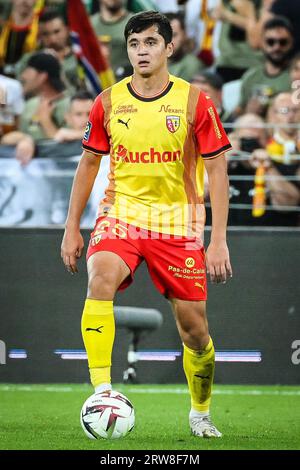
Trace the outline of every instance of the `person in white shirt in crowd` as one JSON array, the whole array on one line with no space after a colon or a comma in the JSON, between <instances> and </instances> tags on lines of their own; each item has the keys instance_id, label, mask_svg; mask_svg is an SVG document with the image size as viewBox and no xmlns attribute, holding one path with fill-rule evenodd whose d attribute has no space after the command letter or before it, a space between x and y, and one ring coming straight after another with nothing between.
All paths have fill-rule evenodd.
<instances>
[{"instance_id":1,"label":"person in white shirt in crowd","mask_svg":"<svg viewBox=\"0 0 300 470\"><path fill-rule=\"evenodd\" d=\"M24 102L22 88L21 84L16 80L5 76L0 74L0 137L5 134L16 129L19 123L19 118L22 113L24 106Z\"/></svg>"}]
</instances>

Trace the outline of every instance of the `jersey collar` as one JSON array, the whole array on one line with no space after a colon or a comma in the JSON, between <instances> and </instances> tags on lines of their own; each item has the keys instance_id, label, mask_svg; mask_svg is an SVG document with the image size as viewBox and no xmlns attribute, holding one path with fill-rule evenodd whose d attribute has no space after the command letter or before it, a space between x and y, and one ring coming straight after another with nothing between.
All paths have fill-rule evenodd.
<instances>
[{"instance_id":1,"label":"jersey collar","mask_svg":"<svg viewBox=\"0 0 300 470\"><path fill-rule=\"evenodd\" d=\"M151 102L159 99L167 94L171 89L174 83L173 81L169 81L165 88L158 94L150 97L146 97L142 95L139 94L133 87L130 81L127 85L128 90L132 96L141 101L147 102Z\"/></svg>"}]
</instances>

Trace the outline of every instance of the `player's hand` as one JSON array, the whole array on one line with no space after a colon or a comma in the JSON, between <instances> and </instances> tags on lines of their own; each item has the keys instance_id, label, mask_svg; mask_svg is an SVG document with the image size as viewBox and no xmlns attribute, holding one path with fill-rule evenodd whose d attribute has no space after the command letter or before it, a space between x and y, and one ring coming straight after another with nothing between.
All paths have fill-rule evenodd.
<instances>
[{"instance_id":1,"label":"player's hand","mask_svg":"<svg viewBox=\"0 0 300 470\"><path fill-rule=\"evenodd\" d=\"M206 268L209 275L212 283L226 283L227 280L232 277L232 270L230 262L229 251L226 242L218 242L220 243L211 242L207 250L206 255Z\"/></svg>"},{"instance_id":2,"label":"player's hand","mask_svg":"<svg viewBox=\"0 0 300 470\"><path fill-rule=\"evenodd\" d=\"M83 251L84 245L84 241L82 236L79 230L77 231L70 231L66 229L64 235L62 242L61 249L61 256L67 271L73 274L78 272L77 264L77 260L81 257Z\"/></svg>"}]
</instances>

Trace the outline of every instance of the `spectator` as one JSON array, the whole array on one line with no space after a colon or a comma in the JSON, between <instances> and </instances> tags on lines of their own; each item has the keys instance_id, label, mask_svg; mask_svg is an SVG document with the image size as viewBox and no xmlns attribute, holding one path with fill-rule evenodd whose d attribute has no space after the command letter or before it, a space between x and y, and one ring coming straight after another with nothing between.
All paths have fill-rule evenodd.
<instances>
[{"instance_id":1,"label":"spectator","mask_svg":"<svg viewBox=\"0 0 300 470\"><path fill-rule=\"evenodd\" d=\"M299 18L300 4L300 0L262 0L262 7L259 21L253 27L253 32L252 37L257 39L256 40L259 45L259 40L264 23L269 20L277 16L283 16L289 20L292 25L294 32L294 53L300 52L300 22Z\"/></svg>"},{"instance_id":2,"label":"spectator","mask_svg":"<svg viewBox=\"0 0 300 470\"><path fill-rule=\"evenodd\" d=\"M289 211L286 207L293 207L298 208L300 203L300 163L296 156L300 153L299 127L298 126L300 118L300 109L299 104L295 104L292 93L280 93L274 100L271 106L268 119L275 124L273 134L268 143L265 149L256 150L253 154L250 160L250 164L255 168L260 165L265 165L267 177L268 176L273 178L266 181L267 188L269 192L272 205L276 207L272 215L272 220L274 225L293 226L299 225L299 215L297 211ZM294 177L298 177L298 181L290 181L287 177Z\"/></svg>"},{"instance_id":3,"label":"spectator","mask_svg":"<svg viewBox=\"0 0 300 470\"><path fill-rule=\"evenodd\" d=\"M21 121L21 128L24 132L28 133L36 140L46 138L53 138L59 128L64 122L64 115L67 103L67 99L64 93L65 85L61 78L61 68L57 59L51 54L43 52L37 52L29 60L25 69L22 74L23 89L25 96L32 95L34 96L26 102L24 111Z\"/></svg>"},{"instance_id":4,"label":"spectator","mask_svg":"<svg viewBox=\"0 0 300 470\"><path fill-rule=\"evenodd\" d=\"M0 71L6 75L14 77L15 75L15 65L24 53L35 50L37 45L38 25L40 11L35 8L35 0L12 0L12 8L10 17L3 23L0 36Z\"/></svg>"},{"instance_id":5,"label":"spectator","mask_svg":"<svg viewBox=\"0 0 300 470\"><path fill-rule=\"evenodd\" d=\"M0 75L0 94L2 99L0 101L0 137L5 134L16 129L19 124L19 118L23 110L24 104L22 89L21 84L16 80L7 77L3 75Z\"/></svg>"},{"instance_id":6,"label":"spectator","mask_svg":"<svg viewBox=\"0 0 300 470\"><path fill-rule=\"evenodd\" d=\"M92 94L86 91L80 91L71 97L70 104L69 108L65 115L65 121L68 127L63 127L58 130L53 139L60 142L67 142L77 140L82 140L86 124L88 121L89 114L92 107L94 98Z\"/></svg>"},{"instance_id":7,"label":"spectator","mask_svg":"<svg viewBox=\"0 0 300 470\"><path fill-rule=\"evenodd\" d=\"M61 63L62 71L69 89L78 89L83 85L79 78L78 69L78 65L76 57L73 53L71 47L69 34L69 30L62 15L56 11L52 10L47 10L40 16L39 25L39 36L41 49L45 49L53 51ZM32 53L24 55L20 61L16 65L16 72L19 77L32 54Z\"/></svg>"},{"instance_id":8,"label":"spectator","mask_svg":"<svg viewBox=\"0 0 300 470\"><path fill-rule=\"evenodd\" d=\"M68 127L64 127L60 128L54 137L54 141L58 142L57 147L62 146L67 150L64 144L68 143L68 148L74 149L73 156L81 153L82 145L82 140L84 132L94 100L93 95L86 91L79 91L71 97L69 106L65 116L65 120ZM52 189L53 191L51 207L51 223L58 224L63 224L67 216L68 202L68 198L70 190L70 180L62 178L52 178ZM70 168L70 163L68 159L62 158L52 163L58 171ZM61 148L60 154L64 155L66 154ZM92 203L89 203L88 212L91 208Z\"/></svg>"},{"instance_id":9,"label":"spectator","mask_svg":"<svg viewBox=\"0 0 300 470\"><path fill-rule=\"evenodd\" d=\"M188 39L186 34L184 20L184 16L180 13L166 13L166 15L170 21L173 33L173 37L172 42L174 47L172 56L170 57L168 67L170 73L190 82L194 75L204 68L204 64L195 55L190 52L192 48L191 43Z\"/></svg>"},{"instance_id":10,"label":"spectator","mask_svg":"<svg viewBox=\"0 0 300 470\"><path fill-rule=\"evenodd\" d=\"M272 214L267 210L263 216L255 218L252 214L252 205L253 199L255 168L249 164L249 158L253 151L260 148L265 148L267 141L267 134L264 121L260 116L253 114L245 114L236 120L234 131L229 136L231 142L233 147L233 151L229 156L228 167L228 171L230 183L230 208L228 221L229 225L238 226L243 225L260 226L271 225L271 218ZM267 194L266 204L271 204Z\"/></svg>"},{"instance_id":11,"label":"spectator","mask_svg":"<svg viewBox=\"0 0 300 470\"><path fill-rule=\"evenodd\" d=\"M294 50L296 52L300 52L300 18L299 14L300 10L300 0L276 0L272 2L271 1L270 10L271 15L282 16L286 17L291 23L293 27L295 33Z\"/></svg>"},{"instance_id":12,"label":"spectator","mask_svg":"<svg viewBox=\"0 0 300 470\"><path fill-rule=\"evenodd\" d=\"M2 140L2 144L12 145L16 145L16 156L23 164L27 164L33 157L35 148L35 142L44 139L50 139L54 137L60 127L64 125L64 116L68 101L68 97L64 94L65 86L60 76L60 65L58 59L51 54L43 52L36 52L29 60L25 69L22 74L23 89L25 96L33 96L26 102L20 125L20 132L13 132L6 135Z\"/></svg>"},{"instance_id":13,"label":"spectator","mask_svg":"<svg viewBox=\"0 0 300 470\"><path fill-rule=\"evenodd\" d=\"M100 43L103 42L101 37L105 36L105 43L108 37L110 40L110 63L115 74L117 80L123 78L132 73L132 68L130 65L124 40L124 29L128 19L133 15L124 8L124 0L99 0L99 12L91 16L91 21L95 31L99 38Z\"/></svg>"},{"instance_id":14,"label":"spectator","mask_svg":"<svg viewBox=\"0 0 300 470\"><path fill-rule=\"evenodd\" d=\"M289 21L282 17L277 17L266 22L264 26L263 35L263 52L265 56L265 62L261 65L248 71L242 78L241 97L238 112L246 109L249 112L254 112L263 116L271 97L278 93L290 90L291 82L290 83L289 69L291 54L293 47L293 30Z\"/></svg>"},{"instance_id":15,"label":"spectator","mask_svg":"<svg viewBox=\"0 0 300 470\"><path fill-rule=\"evenodd\" d=\"M223 106L222 93L223 81L221 76L217 73L206 71L204 71L199 74L193 77L191 82L205 93L210 96L217 110L220 117L223 122L231 122L234 120L234 116L224 110Z\"/></svg>"},{"instance_id":16,"label":"spectator","mask_svg":"<svg viewBox=\"0 0 300 470\"><path fill-rule=\"evenodd\" d=\"M221 36L220 34L219 45L220 54L217 60L217 71L222 77L225 83L234 80L241 78L244 73L250 68L258 66L261 62L262 58L262 54L258 51L253 50L248 42L251 29L248 24L255 22L258 13L256 8L257 0L220 0L219 5L215 10L214 16L218 20L222 21Z\"/></svg>"}]
</instances>

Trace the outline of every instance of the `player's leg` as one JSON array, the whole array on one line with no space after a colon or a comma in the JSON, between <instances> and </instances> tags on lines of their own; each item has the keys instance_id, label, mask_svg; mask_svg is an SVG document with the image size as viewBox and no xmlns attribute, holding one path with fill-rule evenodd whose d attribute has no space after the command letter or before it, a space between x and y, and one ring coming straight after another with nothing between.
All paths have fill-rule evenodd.
<instances>
[{"instance_id":1,"label":"player's leg","mask_svg":"<svg viewBox=\"0 0 300 470\"><path fill-rule=\"evenodd\" d=\"M144 244L143 255L147 263L149 273L155 285L164 296L171 300L180 336L184 345L184 368L191 396L192 406L190 417L190 424L193 434L203 437L217 437L221 435L212 424L209 417L209 409L214 371L214 349L212 341L209 335L206 314L206 301L207 295L205 259L205 254L203 246L193 239L182 239L169 237L169 239L156 239L146 240L148 245Z\"/></svg>"},{"instance_id":2,"label":"player's leg","mask_svg":"<svg viewBox=\"0 0 300 470\"><path fill-rule=\"evenodd\" d=\"M215 360L215 353L212 340L209 335L205 301L191 301L176 299L171 300L176 322L180 336L182 340L184 349L183 358L184 371L186 376L191 397L191 409L189 417L190 425L192 433L200 437L221 437L221 434L210 421L209 411L214 374Z\"/></svg>"},{"instance_id":3,"label":"player's leg","mask_svg":"<svg viewBox=\"0 0 300 470\"><path fill-rule=\"evenodd\" d=\"M82 317L81 328L88 359L91 381L96 391L102 391L111 389L111 359L115 333L115 326L113 308L113 300L116 292L121 284L130 275L130 270L127 265L120 256L112 252L104 251L100 251L93 254L88 260L87 266L88 270L88 290Z\"/></svg>"}]
</instances>

